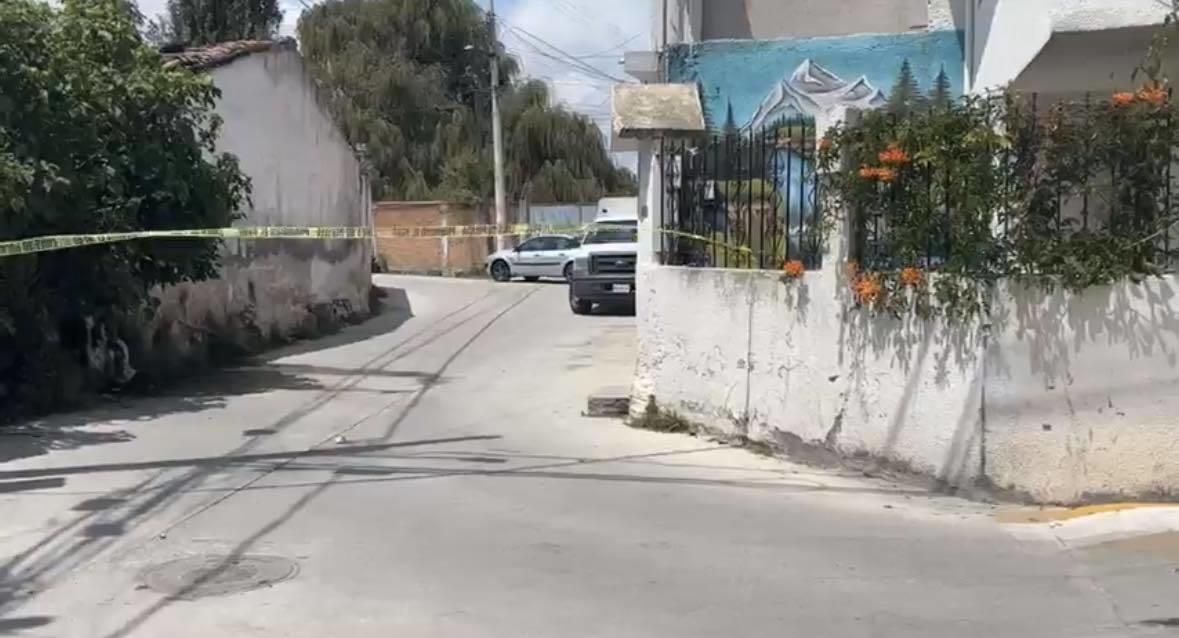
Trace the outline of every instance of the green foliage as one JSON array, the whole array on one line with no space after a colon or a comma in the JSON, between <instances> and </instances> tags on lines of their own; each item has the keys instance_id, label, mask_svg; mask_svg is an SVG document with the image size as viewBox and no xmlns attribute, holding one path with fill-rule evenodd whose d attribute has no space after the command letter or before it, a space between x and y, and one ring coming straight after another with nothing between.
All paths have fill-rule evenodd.
<instances>
[{"instance_id":1,"label":"green foliage","mask_svg":"<svg viewBox=\"0 0 1179 638\"><path fill-rule=\"evenodd\" d=\"M513 87L503 101L508 188L510 193L527 196L532 202L578 202L593 201L607 195L633 195L638 189L633 174L614 166L607 152L601 130L588 118L552 104L545 83L538 81L529 81Z\"/></svg>"},{"instance_id":2,"label":"green foliage","mask_svg":"<svg viewBox=\"0 0 1179 638\"><path fill-rule=\"evenodd\" d=\"M350 143L366 145L374 170L374 197L393 199L429 198L488 201L492 193L489 55L503 46L492 41L483 13L471 0L329 0L304 13L299 23L300 44L309 64ZM586 118L552 104L546 87L540 82L515 83L517 64L510 56L500 54L501 108L504 127L506 174L510 197L529 197L534 201L574 201L635 192L634 176L613 167L599 130Z\"/></svg>"},{"instance_id":3,"label":"green foliage","mask_svg":"<svg viewBox=\"0 0 1179 638\"><path fill-rule=\"evenodd\" d=\"M268 39L274 36L282 20L282 13L276 0L168 0L166 15L158 16L149 23L146 30L148 39L158 44L171 43L180 43L191 46L198 46L231 41Z\"/></svg>"},{"instance_id":4,"label":"green foliage","mask_svg":"<svg viewBox=\"0 0 1179 638\"><path fill-rule=\"evenodd\" d=\"M60 10L34 0L6 0L0 8L0 120L0 237L8 239L43 235L157 229L220 227L231 223L249 188L233 157L213 153L218 123L211 113L216 93L208 79L188 72L163 70L159 56L143 43L119 0L66 0ZM70 365L78 366L83 338L76 328L88 318L101 323L143 311L150 287L214 276L219 246L213 241L130 242L0 259L0 406L61 407Z\"/></svg>"},{"instance_id":5,"label":"green foliage","mask_svg":"<svg viewBox=\"0 0 1179 638\"><path fill-rule=\"evenodd\" d=\"M1076 290L1161 273L1174 254L1168 232L1179 219L1171 193L1171 158L1179 140L1174 108L1161 85L1149 85L1136 94L1119 94L1101 103L1062 103L1038 109L1033 99L1012 95L966 99L943 108L912 112L901 118L886 112L867 113L856 125L835 129L820 157L827 178L828 211L839 209L852 214L853 254L869 277L877 277L885 290L872 305L897 313L908 309L962 316L985 311L992 284L1002 277L1013 277ZM904 269L934 272L925 286L906 285L899 277Z\"/></svg>"}]
</instances>

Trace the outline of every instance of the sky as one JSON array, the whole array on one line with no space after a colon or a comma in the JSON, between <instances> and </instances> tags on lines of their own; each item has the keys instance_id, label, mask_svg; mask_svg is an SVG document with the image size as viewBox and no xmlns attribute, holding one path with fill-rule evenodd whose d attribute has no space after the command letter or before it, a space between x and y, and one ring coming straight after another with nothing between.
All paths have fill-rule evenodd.
<instances>
[{"instance_id":1,"label":"sky","mask_svg":"<svg viewBox=\"0 0 1179 638\"><path fill-rule=\"evenodd\" d=\"M567 106L592 118L605 132L609 125L611 76L620 80L631 80L622 71L621 57L626 50L651 50L652 8L656 0L496 0L496 9L500 19L500 37L510 51L520 59L525 75L541 79L549 84L555 98ZM305 2L312 4L317 0L279 0L284 13L283 35L294 35L296 24ZM142 12L149 17L162 13L167 0L138 0ZM561 51L593 69L577 68L576 62L565 59ZM618 156L619 163L632 164L630 156ZM486 8L488 0L476 0Z\"/></svg>"}]
</instances>

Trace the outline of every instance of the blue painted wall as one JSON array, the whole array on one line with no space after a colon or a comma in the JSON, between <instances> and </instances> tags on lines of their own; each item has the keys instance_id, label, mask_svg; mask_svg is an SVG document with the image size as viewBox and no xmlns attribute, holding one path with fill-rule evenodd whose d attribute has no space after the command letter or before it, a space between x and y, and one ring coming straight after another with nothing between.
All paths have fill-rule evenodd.
<instances>
[{"instance_id":1,"label":"blue painted wall","mask_svg":"<svg viewBox=\"0 0 1179 638\"><path fill-rule=\"evenodd\" d=\"M906 60L918 89L925 94L934 89L938 75L944 72L944 86L953 98L962 95L964 85L962 33L957 31L925 31L899 34L881 34L778 40L727 40L675 46L670 53L669 69L672 82L698 82L711 128L723 128L731 112L732 123L739 128L766 123L784 116L813 117L837 104L870 108L886 105Z\"/></svg>"}]
</instances>

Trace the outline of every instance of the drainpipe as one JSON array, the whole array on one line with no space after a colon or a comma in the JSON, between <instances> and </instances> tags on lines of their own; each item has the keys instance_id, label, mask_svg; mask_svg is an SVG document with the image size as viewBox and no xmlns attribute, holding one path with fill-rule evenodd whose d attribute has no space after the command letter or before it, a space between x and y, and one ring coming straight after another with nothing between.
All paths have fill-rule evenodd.
<instances>
[{"instance_id":1,"label":"drainpipe","mask_svg":"<svg viewBox=\"0 0 1179 638\"><path fill-rule=\"evenodd\" d=\"M662 14L661 43L659 55L660 73L660 82L666 82L669 77L667 70L668 27L669 7L669 0L662 0Z\"/></svg>"},{"instance_id":2,"label":"drainpipe","mask_svg":"<svg viewBox=\"0 0 1179 638\"><path fill-rule=\"evenodd\" d=\"M964 59L966 67L964 85L964 93L969 94L974 91L975 77L977 63L975 50L976 34L976 24L977 4L980 0L965 0L966 10L964 30L965 34L965 52Z\"/></svg>"}]
</instances>

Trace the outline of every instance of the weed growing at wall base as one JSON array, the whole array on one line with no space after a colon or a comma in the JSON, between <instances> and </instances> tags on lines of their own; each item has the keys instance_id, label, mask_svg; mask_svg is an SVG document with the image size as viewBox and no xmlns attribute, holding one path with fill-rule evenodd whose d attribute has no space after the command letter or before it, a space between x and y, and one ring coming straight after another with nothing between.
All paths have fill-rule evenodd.
<instances>
[{"instance_id":1,"label":"weed growing at wall base","mask_svg":"<svg viewBox=\"0 0 1179 638\"><path fill-rule=\"evenodd\" d=\"M642 416L630 420L629 425L634 428L669 433L683 433L692 434L696 431L691 423L673 412L659 409L654 396L650 396Z\"/></svg>"}]
</instances>

